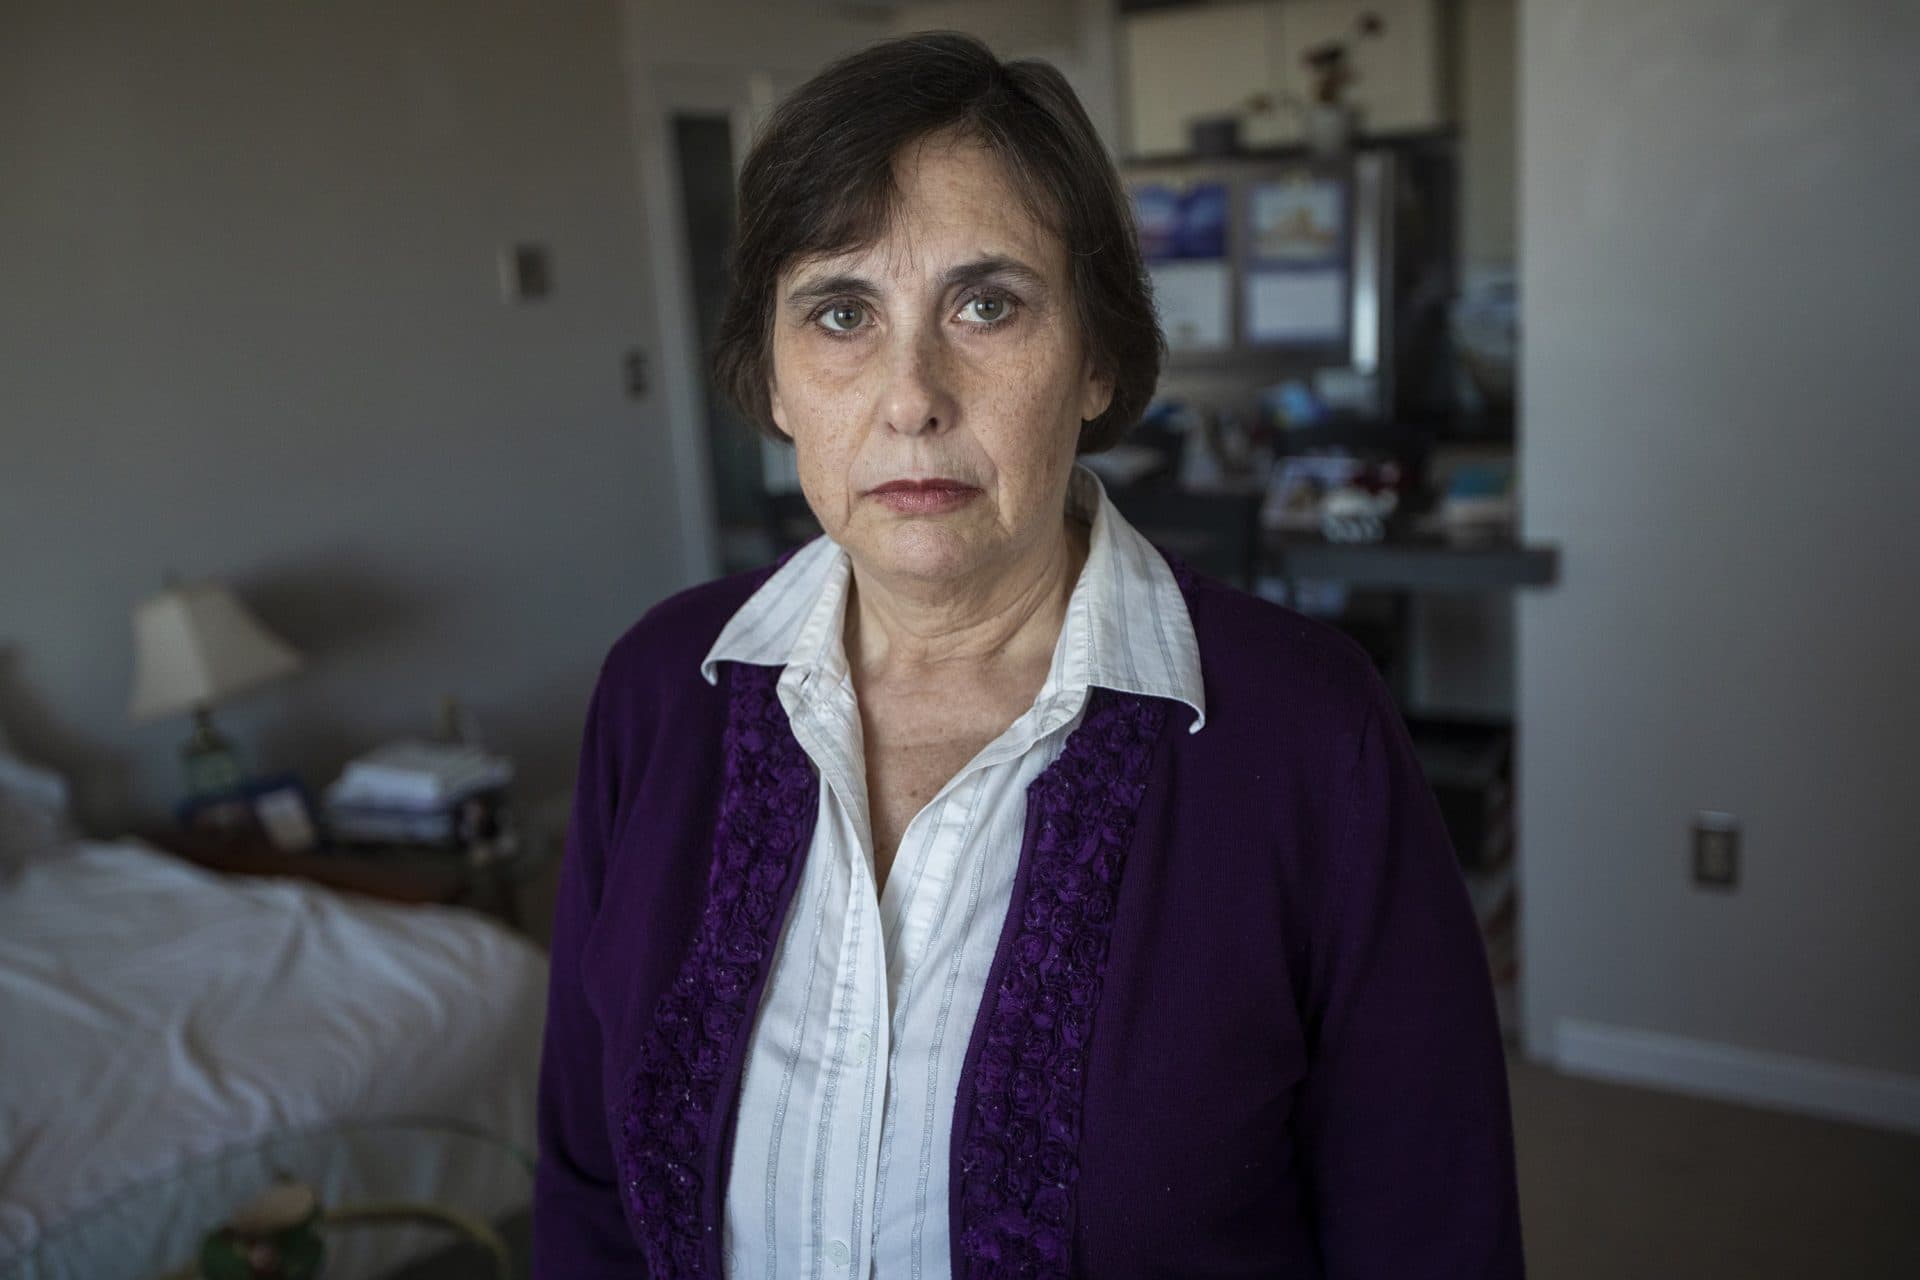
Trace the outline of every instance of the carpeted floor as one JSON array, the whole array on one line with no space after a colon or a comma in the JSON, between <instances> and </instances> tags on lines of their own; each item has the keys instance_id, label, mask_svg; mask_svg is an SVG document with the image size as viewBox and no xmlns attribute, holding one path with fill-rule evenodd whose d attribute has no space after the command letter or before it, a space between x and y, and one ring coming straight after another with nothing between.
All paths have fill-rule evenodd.
<instances>
[{"instance_id":1,"label":"carpeted floor","mask_svg":"<svg viewBox=\"0 0 1920 1280\"><path fill-rule=\"evenodd\" d=\"M1510 1064L1525 1234L1531 1280L1913 1280L1920 1277L1920 1137L1569 1077L1515 1059Z\"/></svg>"}]
</instances>

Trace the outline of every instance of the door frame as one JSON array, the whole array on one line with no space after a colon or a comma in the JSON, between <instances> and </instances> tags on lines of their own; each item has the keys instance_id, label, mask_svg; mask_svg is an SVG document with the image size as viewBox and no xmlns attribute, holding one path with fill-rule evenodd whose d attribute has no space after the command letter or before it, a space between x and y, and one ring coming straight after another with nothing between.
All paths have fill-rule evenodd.
<instances>
[{"instance_id":1,"label":"door frame","mask_svg":"<svg viewBox=\"0 0 1920 1280\"><path fill-rule=\"evenodd\" d=\"M665 404L680 522L684 576L689 584L707 581L722 572L722 557L710 459L707 380L702 376L696 309L688 266L689 250L673 122L679 114L723 115L729 118L736 174L758 126L782 94L804 81L807 71L780 72L739 68L658 65L629 69L629 91L639 169L657 338L658 382Z\"/></svg>"}]
</instances>

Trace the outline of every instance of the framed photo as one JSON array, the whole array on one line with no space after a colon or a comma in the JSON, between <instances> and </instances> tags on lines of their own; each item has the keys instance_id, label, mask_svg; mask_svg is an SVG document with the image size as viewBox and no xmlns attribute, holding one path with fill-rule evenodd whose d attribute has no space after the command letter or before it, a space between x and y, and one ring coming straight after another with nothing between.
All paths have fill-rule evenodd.
<instances>
[{"instance_id":1,"label":"framed photo","mask_svg":"<svg viewBox=\"0 0 1920 1280\"><path fill-rule=\"evenodd\" d=\"M282 852L311 852L320 845L320 825L310 792L296 775L284 773L247 780L233 790L218 795L187 799L175 810L181 826L191 830L260 837Z\"/></svg>"},{"instance_id":2,"label":"framed photo","mask_svg":"<svg viewBox=\"0 0 1920 1280\"><path fill-rule=\"evenodd\" d=\"M1250 189L1248 213L1251 257L1260 264L1322 269L1343 268L1347 250L1346 185L1335 177L1302 173L1282 179L1258 182Z\"/></svg>"},{"instance_id":3,"label":"framed photo","mask_svg":"<svg viewBox=\"0 0 1920 1280\"><path fill-rule=\"evenodd\" d=\"M1225 261L1228 257L1230 190L1224 181L1202 181L1190 183L1152 182L1134 184L1129 191L1144 257L1150 263L1186 260Z\"/></svg>"}]
</instances>

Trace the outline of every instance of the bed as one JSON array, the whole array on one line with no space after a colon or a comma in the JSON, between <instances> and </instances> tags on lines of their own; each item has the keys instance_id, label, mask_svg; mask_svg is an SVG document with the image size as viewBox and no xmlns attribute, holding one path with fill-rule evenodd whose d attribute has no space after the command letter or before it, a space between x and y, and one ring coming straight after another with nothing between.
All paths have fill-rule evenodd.
<instances>
[{"instance_id":1,"label":"bed","mask_svg":"<svg viewBox=\"0 0 1920 1280\"><path fill-rule=\"evenodd\" d=\"M387 905L292 881L238 879L203 870L138 842L74 839L59 781L0 747L0 1273L88 1208L222 1150L281 1134L375 1121L423 1120L480 1132L530 1152L547 964L537 948L493 921L457 907ZM215 1226L229 1206L181 1205L181 1217ZM422 1168L412 1184L428 1199L445 1171Z\"/></svg>"}]
</instances>

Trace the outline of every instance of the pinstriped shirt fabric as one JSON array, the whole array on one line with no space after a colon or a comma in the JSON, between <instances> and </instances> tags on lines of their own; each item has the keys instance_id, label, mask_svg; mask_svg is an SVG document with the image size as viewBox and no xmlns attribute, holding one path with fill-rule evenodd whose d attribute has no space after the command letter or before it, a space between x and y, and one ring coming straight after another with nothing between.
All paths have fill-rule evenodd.
<instances>
[{"instance_id":1,"label":"pinstriped shirt fabric","mask_svg":"<svg viewBox=\"0 0 1920 1280\"><path fill-rule=\"evenodd\" d=\"M949 1143L961 1068L1009 904L1024 832L1027 786L1053 761L1082 715L1092 686L1178 699L1194 707L1196 733L1205 719L1198 649L1184 599L1163 557L1117 513L1093 472L1076 465L1069 487L1069 511L1090 525L1089 554L1074 587L1047 678L1031 707L957 773L908 824L883 892L876 892L859 713L841 638L852 566L844 549L822 536L798 551L731 617L702 662L710 683L722 659L783 668L777 687L795 735L820 775L819 815L748 1045L725 1201L723 1245L729 1276L745 1280L844 1280L877 1275L917 1280L950 1275L948 1204Z\"/></svg>"}]
</instances>

